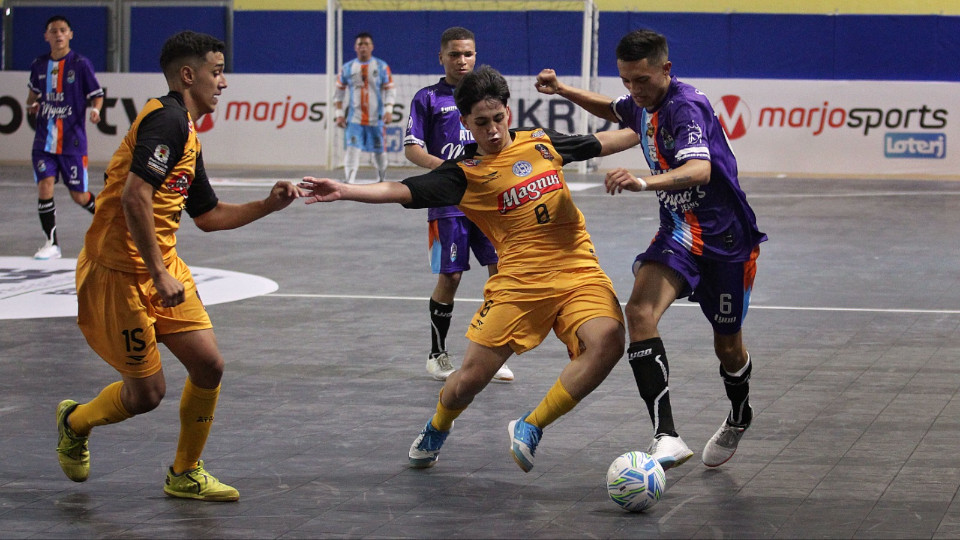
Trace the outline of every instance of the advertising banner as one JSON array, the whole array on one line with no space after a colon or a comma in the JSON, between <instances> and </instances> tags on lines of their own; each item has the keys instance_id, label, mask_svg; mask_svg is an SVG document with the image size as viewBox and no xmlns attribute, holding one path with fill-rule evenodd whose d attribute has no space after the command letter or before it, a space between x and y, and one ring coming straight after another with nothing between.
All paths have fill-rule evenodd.
<instances>
[{"instance_id":1,"label":"advertising banner","mask_svg":"<svg viewBox=\"0 0 960 540\"><path fill-rule=\"evenodd\" d=\"M731 79L686 79L709 97L737 156L742 175L960 177L960 152L951 146L960 144L960 83L867 81L818 81ZM215 112L197 122L207 166L291 169L327 168L325 76L227 74L228 83ZM161 75L104 73L97 75L107 94L100 125L88 124L90 163L105 165L142 106L151 97L164 93L166 84ZM513 126L543 126L567 133L586 132L578 108L561 98L536 93L533 77L509 77ZM27 72L1 72L0 77L0 163L27 163L33 136L32 120L25 114ZM440 75L397 75L398 99L394 122L387 125L387 147L392 165L408 165L402 154L402 137L410 101L417 90L438 80ZM620 166L644 170L645 162L639 149L601 159L599 170ZM612 97L626 92L617 78L602 78L599 92ZM615 127L604 121L593 119L596 130ZM336 153L332 162L338 167L340 159ZM338 149L343 143L337 139L332 146Z\"/></svg>"}]
</instances>

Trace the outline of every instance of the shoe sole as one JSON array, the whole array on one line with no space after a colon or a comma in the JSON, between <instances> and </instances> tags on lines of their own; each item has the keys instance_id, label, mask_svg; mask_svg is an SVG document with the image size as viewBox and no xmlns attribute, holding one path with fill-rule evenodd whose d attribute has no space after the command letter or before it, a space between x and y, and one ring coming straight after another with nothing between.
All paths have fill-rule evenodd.
<instances>
[{"instance_id":1,"label":"shoe sole","mask_svg":"<svg viewBox=\"0 0 960 540\"><path fill-rule=\"evenodd\" d=\"M514 378L502 378L494 377L491 381L498 383L512 383L514 380Z\"/></svg>"},{"instance_id":2,"label":"shoe sole","mask_svg":"<svg viewBox=\"0 0 960 540\"><path fill-rule=\"evenodd\" d=\"M438 460L438 456L435 458L408 458L409 462L409 467L415 469L424 469L432 467L436 464Z\"/></svg>"},{"instance_id":3,"label":"shoe sole","mask_svg":"<svg viewBox=\"0 0 960 540\"><path fill-rule=\"evenodd\" d=\"M164 492L168 497L197 500L207 502L234 502L239 500L239 494L226 496L204 496L195 494L175 492L168 491L165 487Z\"/></svg>"},{"instance_id":4,"label":"shoe sole","mask_svg":"<svg viewBox=\"0 0 960 540\"><path fill-rule=\"evenodd\" d=\"M734 451L731 455L721 462L712 464L705 461L702 461L705 466L708 467L712 468L721 466L727 462L732 458L736 451Z\"/></svg>"},{"instance_id":5,"label":"shoe sole","mask_svg":"<svg viewBox=\"0 0 960 540\"><path fill-rule=\"evenodd\" d=\"M664 471L674 468L678 467L682 465L688 461L694 454L691 452L690 454L678 460L672 458L666 458L662 460L657 459L661 466Z\"/></svg>"}]
</instances>

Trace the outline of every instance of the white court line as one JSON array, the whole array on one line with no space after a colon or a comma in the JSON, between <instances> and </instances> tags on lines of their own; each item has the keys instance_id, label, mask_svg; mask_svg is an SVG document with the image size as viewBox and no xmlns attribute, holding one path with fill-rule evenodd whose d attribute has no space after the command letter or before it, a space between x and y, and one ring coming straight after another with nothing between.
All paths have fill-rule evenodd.
<instances>
[{"instance_id":1,"label":"white court line","mask_svg":"<svg viewBox=\"0 0 960 540\"><path fill-rule=\"evenodd\" d=\"M855 308L820 306L764 306L751 304L749 310L811 311L834 312L894 313L911 314L933 314L960 315L960 310L909 309ZM335 299L378 300L413 301L426 302L429 297L370 295L345 295L302 293L272 293L264 296L273 297L302 298ZM700 307L695 303L677 301L673 306L680 307ZM458 298L456 301L482 303L482 299L474 298ZM627 305L624 301L620 305Z\"/></svg>"}]
</instances>

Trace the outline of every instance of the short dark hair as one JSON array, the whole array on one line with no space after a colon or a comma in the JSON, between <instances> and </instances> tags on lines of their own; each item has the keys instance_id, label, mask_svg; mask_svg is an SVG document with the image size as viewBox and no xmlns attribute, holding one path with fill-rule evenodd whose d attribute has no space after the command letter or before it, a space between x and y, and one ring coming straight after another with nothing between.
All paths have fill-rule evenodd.
<instances>
[{"instance_id":1,"label":"short dark hair","mask_svg":"<svg viewBox=\"0 0 960 540\"><path fill-rule=\"evenodd\" d=\"M616 48L616 56L618 60L629 62L647 59L650 64L662 64L668 60L668 47L666 37L654 31L645 29L631 31L621 39Z\"/></svg>"},{"instance_id":2,"label":"short dark hair","mask_svg":"<svg viewBox=\"0 0 960 540\"><path fill-rule=\"evenodd\" d=\"M191 31L182 31L172 36L164 43L160 57L160 66L164 74L168 79L173 77L185 60L197 65L203 61L208 52L224 52L225 46L224 42L210 35Z\"/></svg>"},{"instance_id":3,"label":"short dark hair","mask_svg":"<svg viewBox=\"0 0 960 540\"><path fill-rule=\"evenodd\" d=\"M356 41L362 38L369 38L373 43L373 38L372 34L366 31L364 31L359 33L355 36L354 41Z\"/></svg>"},{"instance_id":4,"label":"short dark hair","mask_svg":"<svg viewBox=\"0 0 960 540\"><path fill-rule=\"evenodd\" d=\"M72 30L72 26L69 20L65 16L61 15L52 15L46 22L44 29L45 32L48 29L50 24L54 22L61 21L65 22L68 28Z\"/></svg>"},{"instance_id":5,"label":"short dark hair","mask_svg":"<svg viewBox=\"0 0 960 540\"><path fill-rule=\"evenodd\" d=\"M473 105L486 100L497 100L506 106L510 96L510 92L507 82L501 74L489 65L482 65L481 67L465 75L458 84L454 93L455 103L460 113L465 116L471 114Z\"/></svg>"},{"instance_id":6,"label":"short dark hair","mask_svg":"<svg viewBox=\"0 0 960 540\"><path fill-rule=\"evenodd\" d=\"M441 48L451 41L460 40L468 40L475 41L475 35L469 30L462 27L452 27L445 30L441 36Z\"/></svg>"}]
</instances>

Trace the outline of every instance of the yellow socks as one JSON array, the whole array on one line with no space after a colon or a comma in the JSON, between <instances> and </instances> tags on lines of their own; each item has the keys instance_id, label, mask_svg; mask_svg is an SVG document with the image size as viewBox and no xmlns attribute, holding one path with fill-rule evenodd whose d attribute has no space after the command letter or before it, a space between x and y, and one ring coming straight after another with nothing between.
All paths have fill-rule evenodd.
<instances>
[{"instance_id":1,"label":"yellow socks","mask_svg":"<svg viewBox=\"0 0 960 540\"><path fill-rule=\"evenodd\" d=\"M206 389L195 386L188 377L183 392L180 403L180 419L181 427L176 454L173 466L174 473L179 474L197 467L214 419L214 413L217 403L220 390L220 385L212 389Z\"/></svg>"},{"instance_id":2,"label":"yellow socks","mask_svg":"<svg viewBox=\"0 0 960 540\"><path fill-rule=\"evenodd\" d=\"M442 405L442 398L443 390L441 390L437 405L436 412L431 421L432 426L441 431L449 431L452 427L454 421L465 409L465 408L457 410L449 409Z\"/></svg>"},{"instance_id":3,"label":"yellow socks","mask_svg":"<svg viewBox=\"0 0 960 540\"><path fill-rule=\"evenodd\" d=\"M87 403L78 405L70 414L67 420L70 428L77 436L88 436L93 427L121 422L133 416L123 406L120 398L123 381L116 381L103 389L94 399Z\"/></svg>"},{"instance_id":4,"label":"yellow socks","mask_svg":"<svg viewBox=\"0 0 960 540\"><path fill-rule=\"evenodd\" d=\"M574 400L558 378L554 384L540 403L528 416L525 421L542 429L562 416L571 410L577 405L578 401Z\"/></svg>"}]
</instances>

